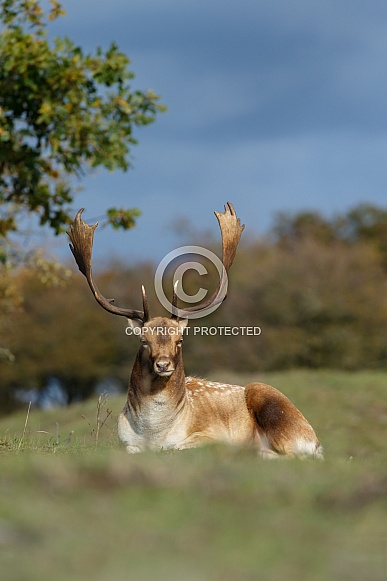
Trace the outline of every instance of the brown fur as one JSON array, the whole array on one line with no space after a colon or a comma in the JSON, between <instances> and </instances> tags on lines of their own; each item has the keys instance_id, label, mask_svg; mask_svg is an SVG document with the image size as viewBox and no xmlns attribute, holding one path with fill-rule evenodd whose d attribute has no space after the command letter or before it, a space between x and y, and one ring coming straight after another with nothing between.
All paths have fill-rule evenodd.
<instances>
[{"instance_id":1,"label":"brown fur","mask_svg":"<svg viewBox=\"0 0 387 581\"><path fill-rule=\"evenodd\" d=\"M255 420L258 434L267 438L270 448L277 453L287 455L295 455L294 444L294 440L303 440L306 442L316 442L316 454L321 455L321 448L313 429L309 423L302 414L291 402L287 397L278 390L271 386L261 383L253 383L246 386L245 392L246 396L246 404L251 417Z\"/></svg>"}]
</instances>

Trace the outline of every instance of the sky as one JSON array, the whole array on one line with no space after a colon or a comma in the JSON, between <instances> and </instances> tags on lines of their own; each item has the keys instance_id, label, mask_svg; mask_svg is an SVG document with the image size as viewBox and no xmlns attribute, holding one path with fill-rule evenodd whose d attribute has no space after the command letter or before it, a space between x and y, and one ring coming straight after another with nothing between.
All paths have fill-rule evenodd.
<instances>
[{"instance_id":1,"label":"sky","mask_svg":"<svg viewBox=\"0 0 387 581\"><path fill-rule=\"evenodd\" d=\"M139 145L132 149L133 168L126 173L98 171L82 182L84 192L75 199L74 208L85 207L84 217L90 223L110 206L138 207L143 213L134 230L119 232L107 228L97 230L94 254L98 261L118 257L132 263L145 258L157 262L179 245L192 243L186 221L190 220L195 228L211 229L217 236L217 223L212 211L222 209L225 202L233 202L249 236L261 236L269 229L277 212L316 210L328 217L347 210L362 201L387 206L387 3L382 0L226 0L62 0L68 14L52 25L52 33L68 36L88 52L100 45L106 49L113 40L131 59L131 70L136 74L133 89L154 89L168 109L152 125L136 130ZM67 240L61 236L53 245L61 256L67 256Z\"/></svg>"}]
</instances>

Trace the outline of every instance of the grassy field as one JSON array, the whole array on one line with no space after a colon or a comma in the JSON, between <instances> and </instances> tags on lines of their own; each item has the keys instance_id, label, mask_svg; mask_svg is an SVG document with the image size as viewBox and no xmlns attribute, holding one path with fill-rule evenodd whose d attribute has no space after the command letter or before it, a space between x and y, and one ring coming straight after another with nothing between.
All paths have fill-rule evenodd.
<instances>
[{"instance_id":1,"label":"grassy field","mask_svg":"<svg viewBox=\"0 0 387 581\"><path fill-rule=\"evenodd\" d=\"M313 424L324 446L326 458L325 462L292 460L261 461L248 449L217 446L174 453L127 455L118 445L115 432L116 417L125 397L111 399L101 411L101 420L105 420L107 407L112 411L96 437L96 400L66 409L24 412L0 420L0 581L146 581L156 579L172 581L243 581L248 580L277 581L385 581L387 568L387 374L379 372L344 373L329 371L311 372L295 371L261 375L260 379L268 382L285 392ZM252 378L228 377L228 381L248 381ZM226 380L219 372L210 379Z\"/></svg>"}]
</instances>

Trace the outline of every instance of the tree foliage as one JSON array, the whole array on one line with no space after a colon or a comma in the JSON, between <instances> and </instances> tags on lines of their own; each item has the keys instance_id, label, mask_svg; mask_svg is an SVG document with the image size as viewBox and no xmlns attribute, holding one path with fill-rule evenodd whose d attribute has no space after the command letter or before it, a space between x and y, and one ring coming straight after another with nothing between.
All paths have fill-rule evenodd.
<instances>
[{"instance_id":1,"label":"tree foliage","mask_svg":"<svg viewBox=\"0 0 387 581\"><path fill-rule=\"evenodd\" d=\"M294 215L281 212L277 215L273 228L275 239L283 245L287 245L310 238L325 244L329 244L339 241L349 244L354 244L361 242L372 244L380 254L384 265L387 269L387 210L367 203L362 203L349 210L347 213L335 216L331 219L326 218L317 212L301 212Z\"/></svg>"},{"instance_id":2,"label":"tree foliage","mask_svg":"<svg viewBox=\"0 0 387 581\"><path fill-rule=\"evenodd\" d=\"M0 21L2 25L0 37L0 237L18 228L15 216L18 210L25 210L38 216L41 224L47 224L58 234L69 220L69 206L73 200L77 184L73 177L80 178L94 167L127 170L130 165L129 156L132 146L137 143L134 133L134 128L153 122L158 111L163 109L153 91L132 90L131 83L134 75L128 68L129 60L114 43L104 52L100 47L92 54L87 54L68 38L55 38L50 42L47 33L48 22L62 16L64 12L59 2L50 0L50 9L45 13L38 0L0 0ZM138 211L112 208L107 211L107 220L116 227L130 228Z\"/></svg>"},{"instance_id":3,"label":"tree foliage","mask_svg":"<svg viewBox=\"0 0 387 581\"><path fill-rule=\"evenodd\" d=\"M21 308L12 316L13 324L8 335L9 344L12 354L12 360L3 360L1 366L1 378L0 401L3 408L9 408L16 404L15 395L24 391L34 391L34 400L43 402L49 395L49 386L54 381L60 385L62 396L67 403L84 399L91 395L100 379L109 375L118 357L119 335L111 318L102 317L89 298L80 278L71 275L66 281L62 276L50 282L24 268L18 275L15 282L24 298Z\"/></svg>"}]
</instances>

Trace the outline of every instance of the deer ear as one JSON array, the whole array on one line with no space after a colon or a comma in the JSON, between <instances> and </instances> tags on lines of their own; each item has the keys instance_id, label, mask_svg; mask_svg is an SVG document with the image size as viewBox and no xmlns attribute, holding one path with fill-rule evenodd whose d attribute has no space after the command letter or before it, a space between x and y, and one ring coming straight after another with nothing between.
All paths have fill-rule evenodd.
<instances>
[{"instance_id":1,"label":"deer ear","mask_svg":"<svg viewBox=\"0 0 387 581\"><path fill-rule=\"evenodd\" d=\"M187 317L186 319L182 319L178 321L178 322L181 332L183 332L187 325L189 320Z\"/></svg>"},{"instance_id":2,"label":"deer ear","mask_svg":"<svg viewBox=\"0 0 387 581\"><path fill-rule=\"evenodd\" d=\"M142 328L143 326L143 322L137 319L131 319L127 318L129 326L133 329L138 328Z\"/></svg>"}]
</instances>

